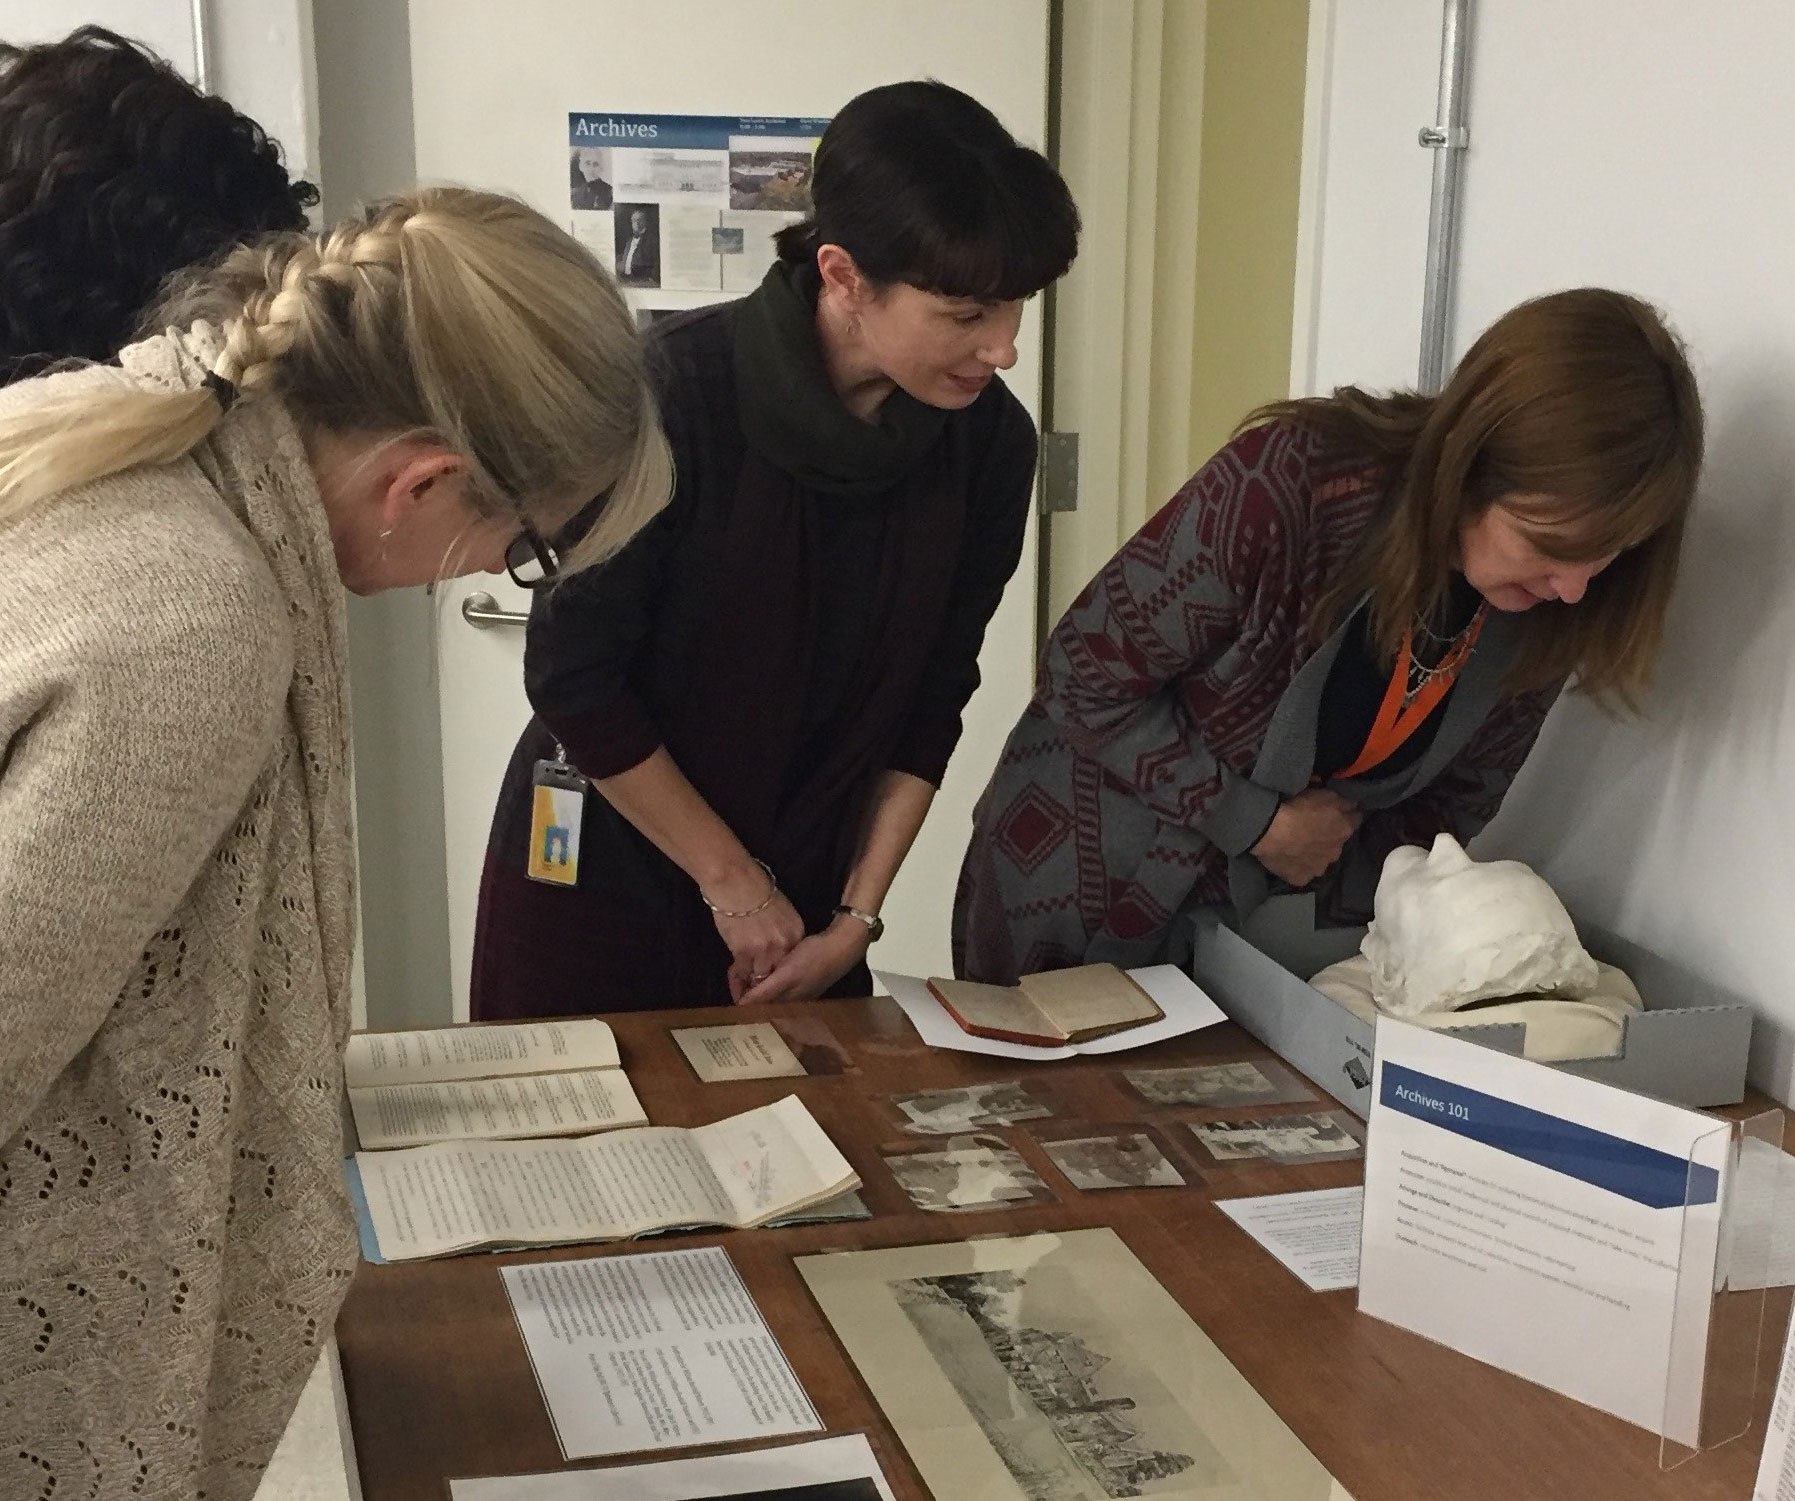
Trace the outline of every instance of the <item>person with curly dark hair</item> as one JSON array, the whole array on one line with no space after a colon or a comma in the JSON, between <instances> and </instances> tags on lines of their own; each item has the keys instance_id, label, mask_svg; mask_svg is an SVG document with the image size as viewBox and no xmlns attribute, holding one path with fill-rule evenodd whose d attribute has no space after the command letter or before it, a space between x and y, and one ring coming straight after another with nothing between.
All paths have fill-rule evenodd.
<instances>
[{"instance_id":1,"label":"person with curly dark hair","mask_svg":"<svg viewBox=\"0 0 1795 1501\"><path fill-rule=\"evenodd\" d=\"M277 142L223 99L201 93L147 47L91 24L56 42L26 47L0 43L0 385L29 376L64 358L106 361L130 340L158 289L173 272L217 256L265 231L302 231L319 192L308 182L290 180Z\"/></svg>"}]
</instances>

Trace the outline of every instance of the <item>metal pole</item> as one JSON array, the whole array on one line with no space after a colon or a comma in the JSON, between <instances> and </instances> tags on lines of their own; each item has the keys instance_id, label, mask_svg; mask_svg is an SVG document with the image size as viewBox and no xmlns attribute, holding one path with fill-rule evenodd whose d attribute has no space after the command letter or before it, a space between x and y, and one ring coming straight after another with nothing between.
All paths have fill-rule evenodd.
<instances>
[{"instance_id":1,"label":"metal pole","mask_svg":"<svg viewBox=\"0 0 1795 1501\"><path fill-rule=\"evenodd\" d=\"M190 0L190 13L195 55L195 85L201 93L210 93L212 89L210 43L207 8L207 0Z\"/></svg>"},{"instance_id":2,"label":"metal pole","mask_svg":"<svg viewBox=\"0 0 1795 1501\"><path fill-rule=\"evenodd\" d=\"M1469 38L1470 0L1445 0L1436 123L1419 131L1419 143L1434 152L1418 384L1421 391L1432 395L1443 386L1450 333L1449 317L1455 265L1457 224L1464 153L1468 145L1465 92Z\"/></svg>"}]
</instances>

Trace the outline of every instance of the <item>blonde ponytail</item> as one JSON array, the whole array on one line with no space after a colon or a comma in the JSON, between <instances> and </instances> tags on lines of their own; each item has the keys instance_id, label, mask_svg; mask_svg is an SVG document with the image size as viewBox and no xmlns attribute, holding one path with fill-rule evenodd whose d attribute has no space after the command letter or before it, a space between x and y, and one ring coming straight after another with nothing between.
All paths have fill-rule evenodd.
<instances>
[{"instance_id":1,"label":"blonde ponytail","mask_svg":"<svg viewBox=\"0 0 1795 1501\"><path fill-rule=\"evenodd\" d=\"M134 466L171 463L185 456L214 429L222 409L210 390L158 391L123 384L50 397L0 417L0 524L60 491L71 490Z\"/></svg>"},{"instance_id":2,"label":"blonde ponytail","mask_svg":"<svg viewBox=\"0 0 1795 1501\"><path fill-rule=\"evenodd\" d=\"M566 233L515 199L463 189L435 187L376 204L322 236L272 236L190 276L159 308L154 326L184 328L206 319L225 332L211 375L245 395L278 397L302 428L347 434L428 436L468 460L470 503L489 517L515 516L553 532L599 492L610 498L563 568L567 572L608 558L665 504L672 487L671 460L654 407L632 314L610 274ZM54 494L136 465L173 462L205 440L223 410L212 388L160 392L120 382L45 396L0 420L0 521Z\"/></svg>"}]
</instances>

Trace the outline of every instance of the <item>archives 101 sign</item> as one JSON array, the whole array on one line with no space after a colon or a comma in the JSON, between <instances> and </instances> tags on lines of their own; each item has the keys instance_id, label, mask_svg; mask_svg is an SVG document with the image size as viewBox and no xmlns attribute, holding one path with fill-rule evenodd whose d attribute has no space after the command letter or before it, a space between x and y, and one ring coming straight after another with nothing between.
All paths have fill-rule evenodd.
<instances>
[{"instance_id":1,"label":"archives 101 sign","mask_svg":"<svg viewBox=\"0 0 1795 1501\"><path fill-rule=\"evenodd\" d=\"M1380 1017L1366 1171L1359 1278L1359 1309L1685 1444L1695 1445L1719 1243L1722 1175L1731 1133L1725 1122L1436 1032Z\"/></svg>"},{"instance_id":2,"label":"archives 101 sign","mask_svg":"<svg viewBox=\"0 0 1795 1501\"><path fill-rule=\"evenodd\" d=\"M639 309L690 306L705 299L653 294L742 294L756 287L775 257L773 235L810 213L813 156L827 120L808 117L744 117L573 112L568 119L571 230L613 268Z\"/></svg>"}]
</instances>

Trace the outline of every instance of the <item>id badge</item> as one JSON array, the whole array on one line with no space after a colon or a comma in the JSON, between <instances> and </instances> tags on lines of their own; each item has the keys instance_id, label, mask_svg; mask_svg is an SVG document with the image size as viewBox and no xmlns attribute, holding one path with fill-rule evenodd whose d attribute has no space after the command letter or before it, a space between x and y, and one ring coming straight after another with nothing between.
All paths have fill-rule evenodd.
<instances>
[{"instance_id":1,"label":"id badge","mask_svg":"<svg viewBox=\"0 0 1795 1501\"><path fill-rule=\"evenodd\" d=\"M536 763L532 780L532 814L527 873L532 880L572 887L577 883L581 826L588 783L585 777L564 760L543 760Z\"/></svg>"}]
</instances>

